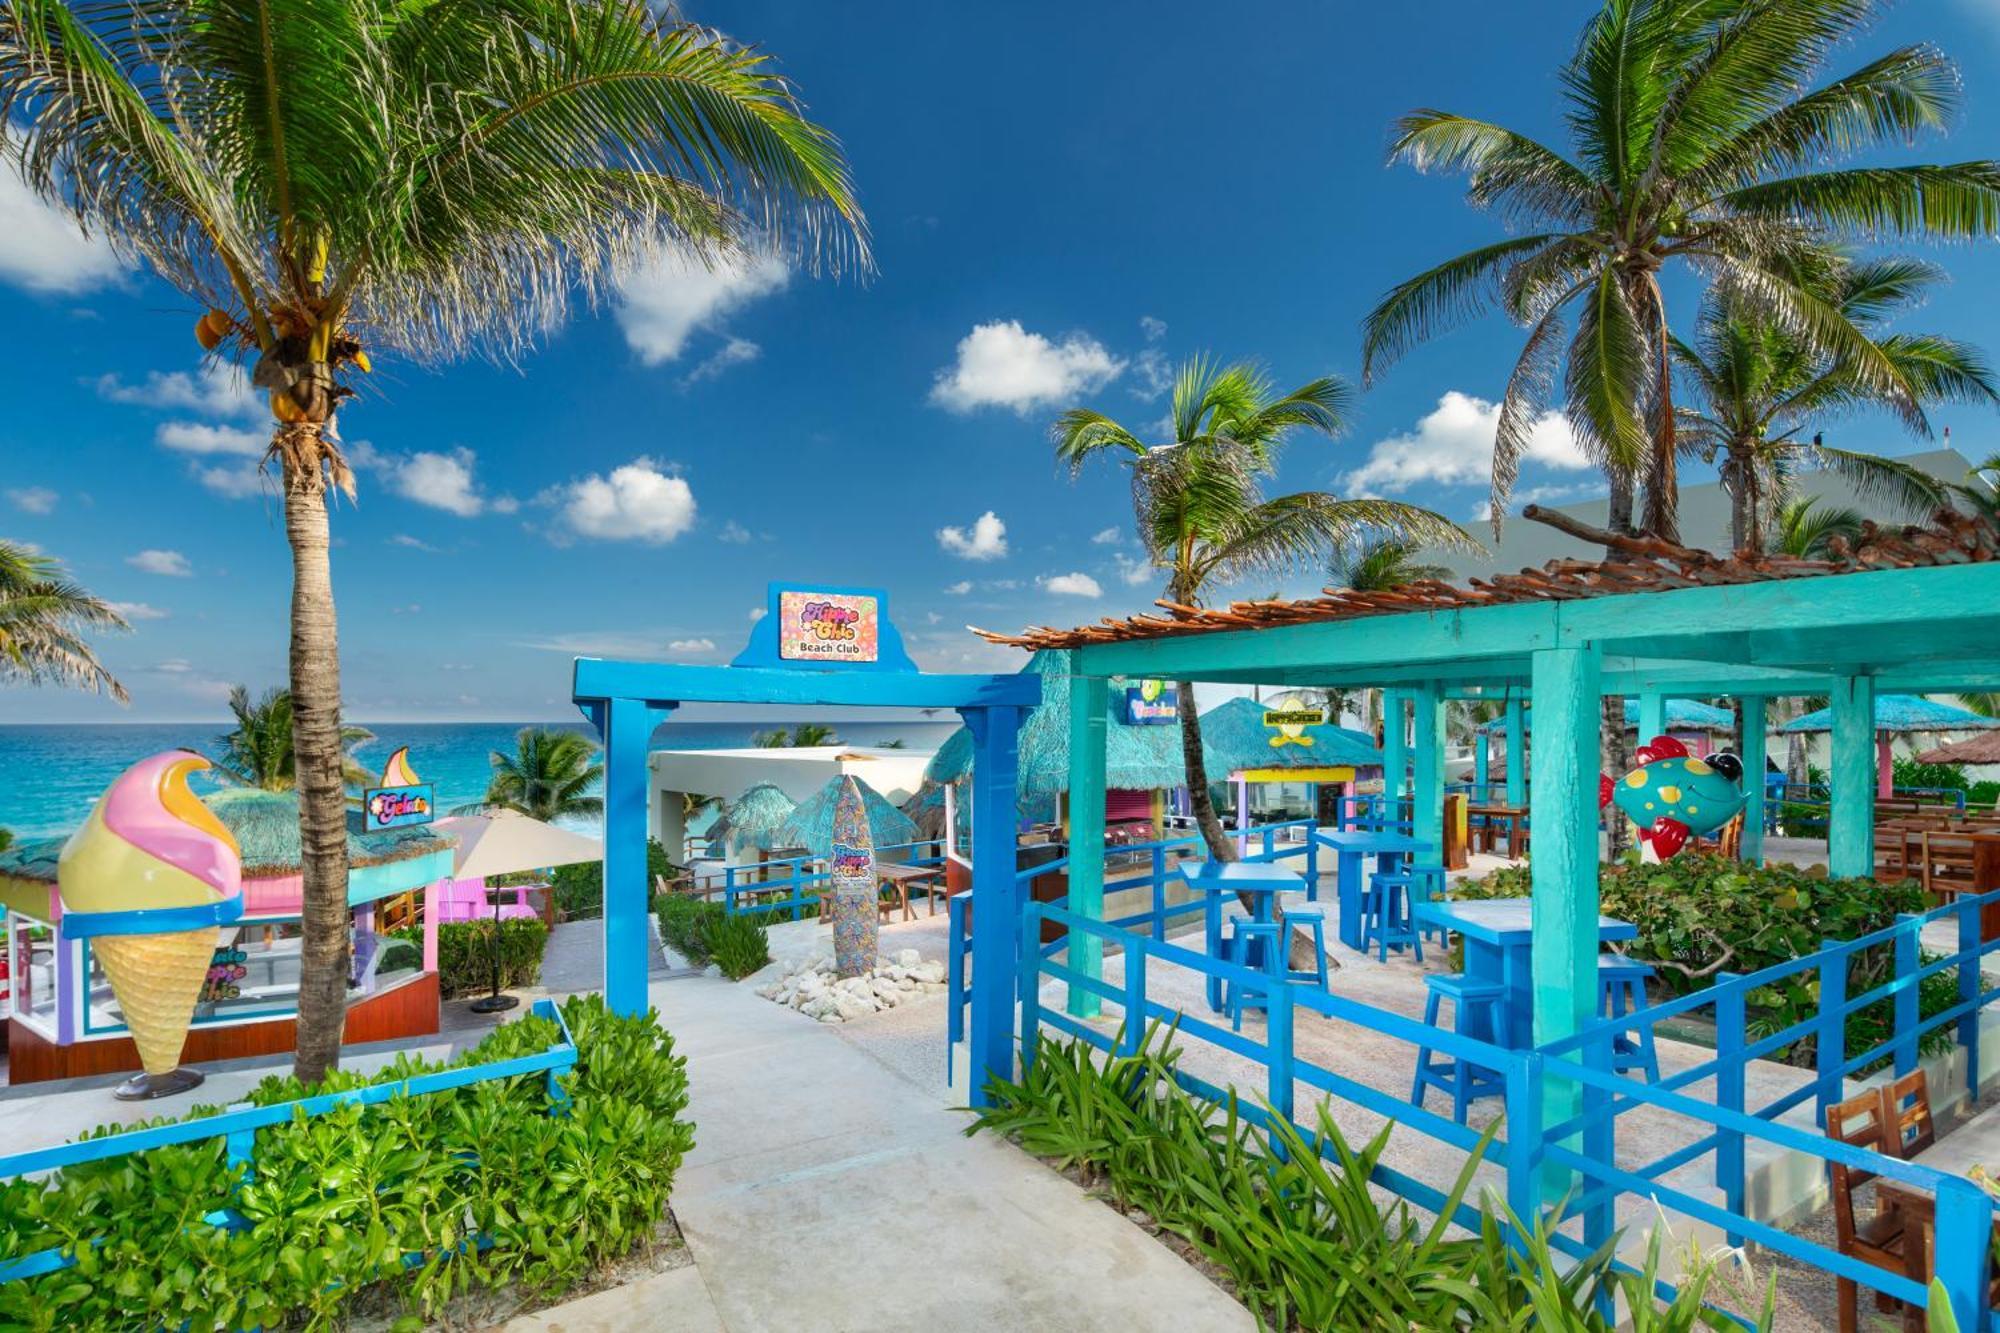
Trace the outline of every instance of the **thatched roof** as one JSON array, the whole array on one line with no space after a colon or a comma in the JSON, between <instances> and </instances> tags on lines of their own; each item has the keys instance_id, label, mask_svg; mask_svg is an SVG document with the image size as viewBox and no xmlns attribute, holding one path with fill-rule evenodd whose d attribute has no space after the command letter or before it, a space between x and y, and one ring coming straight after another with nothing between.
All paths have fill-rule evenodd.
<instances>
[{"instance_id":1,"label":"thatched roof","mask_svg":"<svg viewBox=\"0 0 2000 1333\"><path fill-rule=\"evenodd\" d=\"M1383 753L1368 733L1327 723L1300 729L1300 738L1312 743L1271 746L1271 738L1277 733L1263 724L1267 705L1240 695L1200 715L1203 746L1211 776L1251 769L1332 767L1379 768L1384 764Z\"/></svg>"},{"instance_id":2,"label":"thatched roof","mask_svg":"<svg viewBox=\"0 0 2000 1333\"><path fill-rule=\"evenodd\" d=\"M2000 765L2000 731L1987 730L1970 739L1945 745L1916 755L1916 763L1932 764Z\"/></svg>"},{"instance_id":3,"label":"thatched roof","mask_svg":"<svg viewBox=\"0 0 2000 1333\"><path fill-rule=\"evenodd\" d=\"M1022 670L1044 676L1043 701L1024 719L1019 736L1018 793L1023 796L1044 795L1067 791L1069 784L1069 681L1072 655L1067 649L1036 652ZM1172 724L1129 725L1125 720L1125 680L1112 677L1107 699L1106 784L1110 790L1153 790L1182 786L1186 778L1178 727ZM925 770L926 778L941 782L959 780L971 771L973 750L970 734L962 727L945 742Z\"/></svg>"},{"instance_id":4,"label":"thatched roof","mask_svg":"<svg viewBox=\"0 0 2000 1333\"><path fill-rule=\"evenodd\" d=\"M936 782L927 777L914 795L904 802L900 809L913 820L922 839L939 839L943 837L945 808L944 795L947 784ZM970 834L970 802L961 800L955 807L957 833L962 840Z\"/></svg>"},{"instance_id":5,"label":"thatched roof","mask_svg":"<svg viewBox=\"0 0 2000 1333\"><path fill-rule=\"evenodd\" d=\"M1989 718L1960 707L1910 695L1882 694L1875 698L1874 731L1900 733L1986 729L2000 727L2000 719ZM1779 728L1784 733L1827 732L1832 730L1832 709L1826 708L1805 715Z\"/></svg>"},{"instance_id":6,"label":"thatched roof","mask_svg":"<svg viewBox=\"0 0 2000 1333\"><path fill-rule=\"evenodd\" d=\"M795 808L779 826L775 834L781 846L804 846L813 857L831 856L835 811L845 783L852 779L860 790L873 844L878 847L915 842L919 836L917 828L911 819L863 780L845 775L832 778L810 797Z\"/></svg>"},{"instance_id":7,"label":"thatched roof","mask_svg":"<svg viewBox=\"0 0 2000 1333\"><path fill-rule=\"evenodd\" d=\"M301 859L297 795L250 788L226 788L201 798L235 837L242 853L243 877L254 879L281 878L299 873ZM348 813L348 853L351 870L410 860L454 847L456 839L429 826L412 826L370 833L362 832L360 811ZM66 837L23 842L0 854L0 877L55 884L58 858Z\"/></svg>"},{"instance_id":8,"label":"thatched roof","mask_svg":"<svg viewBox=\"0 0 2000 1333\"><path fill-rule=\"evenodd\" d=\"M768 851L777 844L774 840L777 829L796 808L796 802L781 789L771 783L758 783L748 788L728 805L709 830L710 836L722 838L729 847L737 849L751 848Z\"/></svg>"},{"instance_id":9,"label":"thatched roof","mask_svg":"<svg viewBox=\"0 0 2000 1333\"><path fill-rule=\"evenodd\" d=\"M1698 731L1733 735L1735 727L1734 717L1730 710L1691 699L1671 698L1665 701L1664 711L1666 727L1671 731ZM1639 720L1639 700L1627 695L1623 703L1626 728L1636 730ZM1477 730L1482 733L1504 735L1508 729L1505 716L1480 724ZM1532 709L1524 711L1524 729L1532 731Z\"/></svg>"}]
</instances>

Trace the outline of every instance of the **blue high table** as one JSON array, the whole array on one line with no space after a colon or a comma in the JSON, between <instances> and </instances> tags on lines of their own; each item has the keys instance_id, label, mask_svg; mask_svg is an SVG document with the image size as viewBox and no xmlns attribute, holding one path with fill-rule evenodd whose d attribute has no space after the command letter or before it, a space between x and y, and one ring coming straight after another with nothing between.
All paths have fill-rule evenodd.
<instances>
[{"instance_id":1,"label":"blue high table","mask_svg":"<svg viewBox=\"0 0 2000 1333\"><path fill-rule=\"evenodd\" d=\"M1338 939L1349 948L1365 952L1361 903L1363 887L1363 858L1375 855L1379 872L1393 871L1396 857L1433 851L1432 844L1398 832L1349 830L1345 831L1322 831L1315 834L1316 841L1336 854L1339 915Z\"/></svg>"},{"instance_id":2,"label":"blue high table","mask_svg":"<svg viewBox=\"0 0 2000 1333\"><path fill-rule=\"evenodd\" d=\"M1206 951L1213 958L1224 959L1223 912L1225 897L1244 894L1252 899L1253 919L1261 923L1274 923L1277 894L1288 892L1304 892L1307 886L1303 876L1266 863L1203 861L1182 864L1177 869L1190 888L1203 895ZM1223 1009L1222 980L1212 974L1206 981L1207 1000L1211 1009Z\"/></svg>"},{"instance_id":3,"label":"blue high table","mask_svg":"<svg viewBox=\"0 0 2000 1333\"><path fill-rule=\"evenodd\" d=\"M1419 927L1433 927L1459 933L1464 941L1465 973L1468 978L1499 983L1505 988L1504 1031L1498 1035L1500 1044L1516 1050L1533 1047L1533 996L1531 976L1532 907L1528 898L1461 902L1438 900L1416 906L1414 917ZM1601 916L1598 920L1599 944L1635 938L1638 932L1633 923Z\"/></svg>"}]
</instances>

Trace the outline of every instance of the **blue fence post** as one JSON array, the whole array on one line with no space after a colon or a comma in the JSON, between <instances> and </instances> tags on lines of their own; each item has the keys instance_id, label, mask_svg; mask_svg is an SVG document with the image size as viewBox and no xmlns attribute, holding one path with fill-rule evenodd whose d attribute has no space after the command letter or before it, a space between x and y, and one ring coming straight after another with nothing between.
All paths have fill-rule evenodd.
<instances>
[{"instance_id":1,"label":"blue fence post","mask_svg":"<svg viewBox=\"0 0 2000 1333\"><path fill-rule=\"evenodd\" d=\"M1720 1109L1743 1113L1745 1097L1746 992L1737 973L1723 972L1717 975L1715 1008L1717 1036L1716 1106ZM1728 1212L1741 1217L1745 1183L1744 1142L1741 1130L1719 1128L1716 1155L1715 1185L1724 1192ZM1741 1245L1741 1236L1731 1233L1728 1238L1730 1245Z\"/></svg>"},{"instance_id":2,"label":"blue fence post","mask_svg":"<svg viewBox=\"0 0 2000 1333\"><path fill-rule=\"evenodd\" d=\"M1963 1178L1950 1176L1940 1179L1936 1194L1936 1237L1934 1270L1961 1330L1985 1329L1989 1324L1988 1294L1994 1201L1982 1188Z\"/></svg>"},{"instance_id":3,"label":"blue fence post","mask_svg":"<svg viewBox=\"0 0 2000 1333\"><path fill-rule=\"evenodd\" d=\"M242 1166L244 1181L250 1177L254 1155L255 1133L254 1129L241 1129L229 1133L225 1138L226 1160L230 1167ZM249 1110L254 1104L249 1102L236 1102L225 1108L229 1111Z\"/></svg>"},{"instance_id":4,"label":"blue fence post","mask_svg":"<svg viewBox=\"0 0 2000 1333\"><path fill-rule=\"evenodd\" d=\"M1319 829L1316 818L1305 826L1307 898L1309 902L1316 902L1318 898L1319 883L1318 846L1317 836Z\"/></svg>"},{"instance_id":5,"label":"blue fence post","mask_svg":"<svg viewBox=\"0 0 2000 1333\"><path fill-rule=\"evenodd\" d=\"M1958 1022L1958 1041L1964 1053L1968 1094L1976 1100L1979 1093L1980 1073L1979 1029L1981 1016L1977 1002L1981 991L1979 948L1982 942L1980 924L1981 898L1973 895L1960 895L1956 911L1958 928L1957 951L1965 957L1958 967L1959 1002L1970 1007Z\"/></svg>"},{"instance_id":6,"label":"blue fence post","mask_svg":"<svg viewBox=\"0 0 2000 1333\"><path fill-rule=\"evenodd\" d=\"M1816 1095L1818 1124L1824 1128L1828 1109L1841 1100L1844 1084L1841 1067L1845 1062L1845 1030L1849 953L1842 948L1842 941L1822 940L1823 954L1819 969L1818 1021L1816 1027Z\"/></svg>"},{"instance_id":7,"label":"blue fence post","mask_svg":"<svg viewBox=\"0 0 2000 1333\"><path fill-rule=\"evenodd\" d=\"M1023 909L1019 962L1020 1033L1019 1038L1024 1074L1039 1046L1040 1010L1039 988L1042 959L1040 940L1044 909L1042 904L1031 899Z\"/></svg>"},{"instance_id":8,"label":"blue fence post","mask_svg":"<svg viewBox=\"0 0 2000 1333\"><path fill-rule=\"evenodd\" d=\"M947 1070L948 1084L951 1073L951 1051L964 1037L965 976L963 938L967 895L959 894L947 898L947 917L948 939L946 951L947 973L947 1027L948 1031Z\"/></svg>"},{"instance_id":9,"label":"blue fence post","mask_svg":"<svg viewBox=\"0 0 2000 1333\"><path fill-rule=\"evenodd\" d=\"M1294 989L1290 982L1281 979L1274 981L1268 995L1267 1054L1267 1098L1275 1114L1289 1121L1294 1116Z\"/></svg>"},{"instance_id":10,"label":"blue fence post","mask_svg":"<svg viewBox=\"0 0 2000 1333\"><path fill-rule=\"evenodd\" d=\"M1147 943L1127 931L1124 946L1124 1011L1120 1053L1129 1056L1138 1052L1146 1024L1146 989Z\"/></svg>"},{"instance_id":11,"label":"blue fence post","mask_svg":"<svg viewBox=\"0 0 2000 1333\"><path fill-rule=\"evenodd\" d=\"M1507 1135L1506 1188L1508 1206L1523 1228L1537 1228L1542 1211L1543 1125L1543 1055L1531 1050L1507 1067L1503 1076Z\"/></svg>"},{"instance_id":12,"label":"blue fence post","mask_svg":"<svg viewBox=\"0 0 2000 1333\"><path fill-rule=\"evenodd\" d=\"M1157 941L1165 941L1167 924L1165 851L1164 844L1155 843L1150 852L1153 913L1152 938Z\"/></svg>"},{"instance_id":13,"label":"blue fence post","mask_svg":"<svg viewBox=\"0 0 2000 1333\"><path fill-rule=\"evenodd\" d=\"M738 911L736 900L735 865L725 865L725 880L724 891L725 915L736 915Z\"/></svg>"},{"instance_id":14,"label":"blue fence post","mask_svg":"<svg viewBox=\"0 0 2000 1333\"><path fill-rule=\"evenodd\" d=\"M1894 943L1896 981L1901 985L1894 995L1894 1029L1897 1035L1894 1050L1894 1073L1901 1078L1917 1068L1919 1037L1919 987L1915 978L1920 966L1920 933L1924 919L1919 915L1901 912L1897 918L1898 931Z\"/></svg>"},{"instance_id":15,"label":"blue fence post","mask_svg":"<svg viewBox=\"0 0 2000 1333\"><path fill-rule=\"evenodd\" d=\"M1611 1092L1593 1083L1583 1088L1581 1109L1585 1118L1581 1144L1583 1156L1595 1164L1610 1168L1616 1161L1616 1128ZM1607 1243L1614 1233L1616 1191L1605 1181L1587 1176L1577 1183L1582 1193L1594 1200L1583 1212L1585 1245L1593 1251ZM1589 1037L1581 1054L1588 1068L1608 1079L1614 1072L1614 1044L1617 1034L1607 1026Z\"/></svg>"}]
</instances>

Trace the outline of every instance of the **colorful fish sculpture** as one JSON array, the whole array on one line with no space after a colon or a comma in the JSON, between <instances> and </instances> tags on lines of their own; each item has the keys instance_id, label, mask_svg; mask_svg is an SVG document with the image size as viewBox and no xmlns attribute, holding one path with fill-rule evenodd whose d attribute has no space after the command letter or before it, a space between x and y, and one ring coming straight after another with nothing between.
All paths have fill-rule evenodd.
<instances>
[{"instance_id":1,"label":"colorful fish sculpture","mask_svg":"<svg viewBox=\"0 0 2000 1333\"><path fill-rule=\"evenodd\" d=\"M1600 781L1600 804L1612 804L1637 826L1643 859L1664 860L1677 854L1691 837L1715 831L1741 812L1748 798L1741 787L1742 763L1736 755L1720 751L1704 760L1690 756L1683 743L1663 735L1646 743L1635 753L1639 766L1614 783L1607 776Z\"/></svg>"}]
</instances>

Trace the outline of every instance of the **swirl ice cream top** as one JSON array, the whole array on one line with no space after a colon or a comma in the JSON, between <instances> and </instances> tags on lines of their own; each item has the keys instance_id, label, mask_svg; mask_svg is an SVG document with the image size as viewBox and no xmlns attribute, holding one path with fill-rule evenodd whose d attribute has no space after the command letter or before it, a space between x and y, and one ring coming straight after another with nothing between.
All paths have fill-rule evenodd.
<instances>
[{"instance_id":1,"label":"swirl ice cream top","mask_svg":"<svg viewBox=\"0 0 2000 1333\"><path fill-rule=\"evenodd\" d=\"M106 920L98 924L108 933L183 928L200 920L217 925L241 914L241 853L233 835L188 787L187 775L211 766L205 758L174 750L153 756L128 768L99 799L85 823L69 838L58 859L58 881L65 913L86 916L180 909L159 917ZM64 924L73 933L87 923L71 920Z\"/></svg>"}]
</instances>

